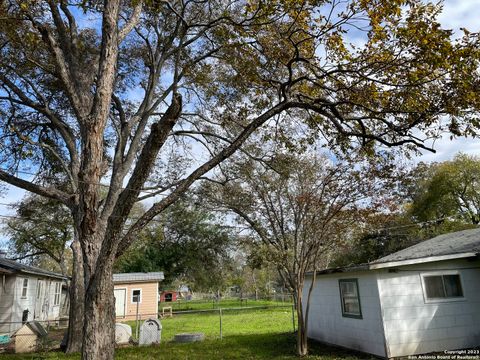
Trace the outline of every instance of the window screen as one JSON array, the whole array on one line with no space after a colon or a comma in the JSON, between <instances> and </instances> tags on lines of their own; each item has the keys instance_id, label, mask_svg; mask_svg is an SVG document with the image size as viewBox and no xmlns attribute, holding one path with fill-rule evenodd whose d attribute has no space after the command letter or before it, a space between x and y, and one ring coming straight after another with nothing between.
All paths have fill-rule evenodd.
<instances>
[{"instance_id":1,"label":"window screen","mask_svg":"<svg viewBox=\"0 0 480 360\"><path fill-rule=\"evenodd\" d=\"M21 296L22 298L26 298L27 297L28 285L28 279L26 278L24 279L23 280L22 292Z\"/></svg>"},{"instance_id":2,"label":"window screen","mask_svg":"<svg viewBox=\"0 0 480 360\"><path fill-rule=\"evenodd\" d=\"M132 290L132 303L142 302L141 301L141 290L137 289L138 290Z\"/></svg>"},{"instance_id":3,"label":"window screen","mask_svg":"<svg viewBox=\"0 0 480 360\"><path fill-rule=\"evenodd\" d=\"M58 305L60 304L61 292L61 282L60 284L59 282L55 284L55 290L54 301L54 305Z\"/></svg>"},{"instance_id":4,"label":"window screen","mask_svg":"<svg viewBox=\"0 0 480 360\"><path fill-rule=\"evenodd\" d=\"M424 276L425 293L427 299L435 299L450 298L463 297L463 292L461 284L460 277L457 273L452 275L434 275Z\"/></svg>"},{"instance_id":5,"label":"window screen","mask_svg":"<svg viewBox=\"0 0 480 360\"><path fill-rule=\"evenodd\" d=\"M361 310L359 294L358 289L358 283L357 279L350 279L346 280L342 279L343 280L339 280L340 293L342 309L342 315L346 317L362 318Z\"/></svg>"}]
</instances>

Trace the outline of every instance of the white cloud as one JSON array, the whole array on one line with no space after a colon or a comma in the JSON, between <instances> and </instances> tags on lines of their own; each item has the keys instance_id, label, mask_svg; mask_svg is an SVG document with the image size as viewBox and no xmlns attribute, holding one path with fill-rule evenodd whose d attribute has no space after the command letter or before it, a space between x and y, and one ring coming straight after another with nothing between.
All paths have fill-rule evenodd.
<instances>
[{"instance_id":1,"label":"white cloud","mask_svg":"<svg viewBox=\"0 0 480 360\"><path fill-rule=\"evenodd\" d=\"M443 11L439 17L439 21L444 27L452 29L459 34L459 28L466 28L472 32L478 32L480 29L480 23L478 20L478 9L480 6L480 0L446 0L444 3Z\"/></svg>"},{"instance_id":2,"label":"white cloud","mask_svg":"<svg viewBox=\"0 0 480 360\"><path fill-rule=\"evenodd\" d=\"M426 151L422 151L422 154L414 158L413 157L414 162L433 162L431 161L439 162L449 160L451 160L457 153L461 152L466 153L472 155L480 155L480 139L468 138L455 138L451 140L448 134L439 139L435 142L434 147L437 153L433 153Z\"/></svg>"},{"instance_id":3,"label":"white cloud","mask_svg":"<svg viewBox=\"0 0 480 360\"><path fill-rule=\"evenodd\" d=\"M480 6L480 0L444 0L443 11L439 17L439 20L443 27L454 30L456 36L462 36L461 28L466 28L472 32L476 32L480 31L480 23L478 20L478 9ZM445 134L442 138L437 140L434 144L435 153L422 151L422 155L418 156L413 159L416 162L429 162L434 161L438 162L450 160L459 152L462 152L473 155L480 155L480 139L466 138L455 138L450 140L450 134Z\"/></svg>"}]
</instances>

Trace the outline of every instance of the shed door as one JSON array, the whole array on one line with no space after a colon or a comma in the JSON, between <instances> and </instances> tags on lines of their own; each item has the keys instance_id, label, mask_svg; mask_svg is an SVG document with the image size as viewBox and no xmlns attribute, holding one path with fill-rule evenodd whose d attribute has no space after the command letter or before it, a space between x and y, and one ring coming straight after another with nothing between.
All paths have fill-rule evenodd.
<instances>
[{"instance_id":1,"label":"shed door","mask_svg":"<svg viewBox=\"0 0 480 360\"><path fill-rule=\"evenodd\" d=\"M126 289L114 289L115 307L115 311L116 317L124 317L125 315L125 307L126 293Z\"/></svg>"}]
</instances>

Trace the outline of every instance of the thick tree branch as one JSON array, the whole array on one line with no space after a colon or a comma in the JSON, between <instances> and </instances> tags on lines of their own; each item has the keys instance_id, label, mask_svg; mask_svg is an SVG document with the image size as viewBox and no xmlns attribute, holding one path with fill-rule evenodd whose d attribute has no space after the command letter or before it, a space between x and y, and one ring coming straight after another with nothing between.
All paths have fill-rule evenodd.
<instances>
[{"instance_id":1,"label":"thick tree branch","mask_svg":"<svg viewBox=\"0 0 480 360\"><path fill-rule=\"evenodd\" d=\"M0 180L12 185L45 197L57 200L61 202L70 208L74 205L72 196L60 190L50 187L44 187L30 182L19 178L8 173L3 170L0 170Z\"/></svg>"},{"instance_id":2,"label":"thick tree branch","mask_svg":"<svg viewBox=\"0 0 480 360\"><path fill-rule=\"evenodd\" d=\"M119 34L119 42L123 41L126 36L132 31L134 27L138 24L143 7L143 1L139 0L136 5L130 18L126 23L123 28L120 29Z\"/></svg>"},{"instance_id":3,"label":"thick tree branch","mask_svg":"<svg viewBox=\"0 0 480 360\"><path fill-rule=\"evenodd\" d=\"M286 102L281 102L253 120L237 137L232 143L221 151L215 156L199 167L180 183L180 185L161 201L155 204L138 220L132 225L121 241L117 251L117 256L123 253L128 247L133 240L136 233L158 214L164 210L173 203L199 178L215 167L220 163L232 155L246 140L254 131L263 125L266 121L288 109L292 106Z\"/></svg>"}]
</instances>

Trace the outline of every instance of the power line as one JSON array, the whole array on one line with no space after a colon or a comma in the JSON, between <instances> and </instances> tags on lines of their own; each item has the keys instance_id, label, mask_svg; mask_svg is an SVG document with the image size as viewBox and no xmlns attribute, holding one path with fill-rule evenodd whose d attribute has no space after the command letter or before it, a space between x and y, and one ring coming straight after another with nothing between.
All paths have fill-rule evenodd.
<instances>
[{"instance_id":1,"label":"power line","mask_svg":"<svg viewBox=\"0 0 480 360\"><path fill-rule=\"evenodd\" d=\"M416 222L404 225L380 228L374 231L379 232L385 230L390 230L397 229L406 228L414 226L418 226L435 223L446 220L453 220L461 217L465 214L459 213L452 215L434 219L421 222Z\"/></svg>"},{"instance_id":2,"label":"power line","mask_svg":"<svg viewBox=\"0 0 480 360\"><path fill-rule=\"evenodd\" d=\"M404 225L394 226L381 228L373 230L378 233L382 231L398 229L424 225L434 223L441 221L455 219L463 216L465 214L459 213L452 215L448 216L420 222L416 222ZM146 189L143 190L139 189L134 189L126 187L123 187L120 189L125 190L138 191L151 194L158 195L163 195L157 192L160 190ZM112 187L107 184L82 181L83 180L77 180L78 182L86 184L101 186L108 188ZM27 175L38 176L38 174L30 172L20 170L16 170L15 172ZM0 203L0 205L7 206L15 207L17 204ZM50 176L45 177L52 180L57 178ZM152 219L151 221L163 222L160 220ZM128 218L134 220L138 220L141 218ZM13 217L13 218L26 220L25 219L17 217ZM6 215L0 215L0 217L9 217ZM1 170L7 172L7 169L0 169ZM118 216L110 215L113 217L122 217Z\"/></svg>"},{"instance_id":3,"label":"power line","mask_svg":"<svg viewBox=\"0 0 480 360\"><path fill-rule=\"evenodd\" d=\"M376 232L380 232L385 230L389 230L405 228L416 226L419 226L427 224L435 223L440 221L457 219L465 215L461 213L459 213L447 217L443 217L421 222L416 222L404 225L395 226L389 227L385 227L373 230ZM0 217L15 219L20 220L34 221L38 221L40 219L25 218L17 216L11 215L0 215ZM0 206L5 206L16 207L17 205L13 203L4 203L0 202ZM134 220L139 220L141 217L127 217L127 219ZM152 219L151 222L157 222L164 223L164 221L156 219ZM123 217L119 216L111 215L113 217Z\"/></svg>"}]
</instances>

